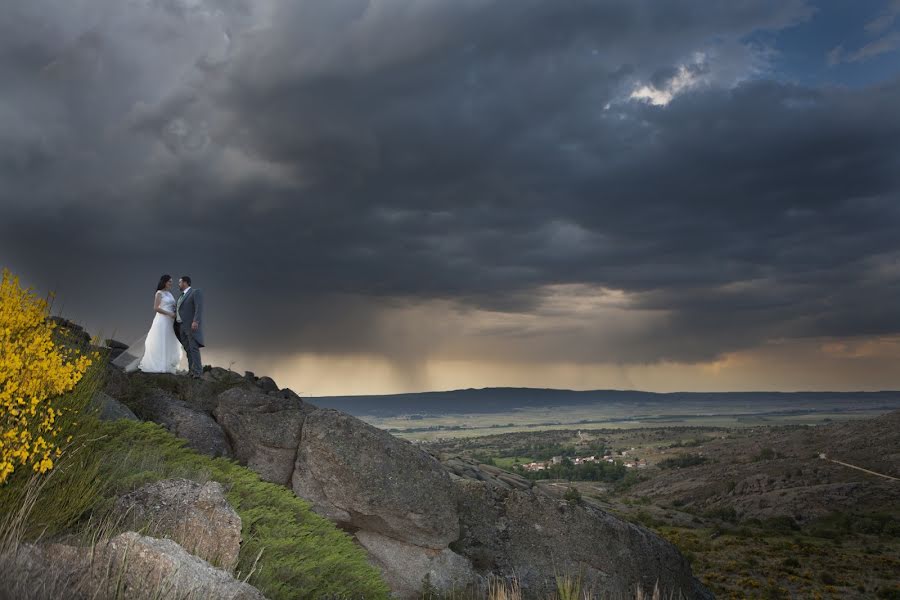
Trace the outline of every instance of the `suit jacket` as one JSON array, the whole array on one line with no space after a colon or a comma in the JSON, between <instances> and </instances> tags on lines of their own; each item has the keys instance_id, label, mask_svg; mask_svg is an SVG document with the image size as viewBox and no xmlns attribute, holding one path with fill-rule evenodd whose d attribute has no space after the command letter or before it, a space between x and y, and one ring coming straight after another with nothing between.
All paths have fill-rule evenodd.
<instances>
[{"instance_id":1,"label":"suit jacket","mask_svg":"<svg viewBox=\"0 0 900 600\"><path fill-rule=\"evenodd\" d=\"M187 294L182 294L180 307L176 303L177 309L177 315L180 315L182 321L181 328L190 331L192 322L198 322L198 329L191 332L192 337L196 340L199 346L204 347L203 326L203 302L201 290L193 287L188 290Z\"/></svg>"}]
</instances>

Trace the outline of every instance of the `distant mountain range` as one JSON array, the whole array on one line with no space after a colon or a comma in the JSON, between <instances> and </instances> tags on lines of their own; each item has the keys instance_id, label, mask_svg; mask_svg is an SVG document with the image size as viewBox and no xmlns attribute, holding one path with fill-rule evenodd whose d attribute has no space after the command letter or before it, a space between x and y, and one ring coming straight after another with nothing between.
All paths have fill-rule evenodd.
<instances>
[{"instance_id":1,"label":"distant mountain range","mask_svg":"<svg viewBox=\"0 0 900 600\"><path fill-rule=\"evenodd\" d=\"M850 411L855 406L869 410L880 408L890 410L900 406L900 391L856 392L683 392L661 393L626 390L599 390L581 391L535 388L485 388L448 391L381 395L314 397L307 400L320 407L337 409L355 416L388 417L400 415L419 415L497 413L516 409L588 405L603 403L636 408L648 408L656 405L671 408L682 406L722 405L745 406L751 409L762 404L778 405L787 410L794 408L799 412L809 412L814 405L839 405Z\"/></svg>"}]
</instances>

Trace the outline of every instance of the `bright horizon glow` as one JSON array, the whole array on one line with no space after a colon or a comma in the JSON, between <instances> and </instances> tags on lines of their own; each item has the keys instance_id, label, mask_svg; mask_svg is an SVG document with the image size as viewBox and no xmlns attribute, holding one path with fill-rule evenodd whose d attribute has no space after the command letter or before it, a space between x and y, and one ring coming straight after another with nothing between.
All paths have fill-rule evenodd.
<instances>
[{"instance_id":1,"label":"bright horizon glow","mask_svg":"<svg viewBox=\"0 0 900 600\"><path fill-rule=\"evenodd\" d=\"M727 393L732 392L827 392L880 391L900 389L900 376L891 373L889 367L900 360L900 337L857 340L814 340L770 345L763 349L729 354L716 361L689 365L671 362L646 365L582 364L549 363L525 365L498 361L430 360L420 365L401 365L380 357L360 355L338 357L312 354L301 354L290 357L245 356L229 350L210 351L205 361L224 368L234 360L234 369L272 377L280 387L288 387L305 397L375 395L489 388L533 388L581 391L598 390L632 390L662 393L687 392Z\"/></svg>"}]
</instances>

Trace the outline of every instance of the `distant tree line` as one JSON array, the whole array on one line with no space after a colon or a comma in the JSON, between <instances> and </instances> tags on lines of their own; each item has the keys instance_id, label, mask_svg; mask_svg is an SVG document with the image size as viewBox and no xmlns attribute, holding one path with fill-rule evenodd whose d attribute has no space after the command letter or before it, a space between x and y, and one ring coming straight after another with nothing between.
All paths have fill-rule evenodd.
<instances>
[{"instance_id":1,"label":"distant tree line","mask_svg":"<svg viewBox=\"0 0 900 600\"><path fill-rule=\"evenodd\" d=\"M679 454L678 456L667 458L659 462L658 466L663 469L684 468L702 464L708 460L705 457L698 454Z\"/></svg>"},{"instance_id":2,"label":"distant tree line","mask_svg":"<svg viewBox=\"0 0 900 600\"><path fill-rule=\"evenodd\" d=\"M614 482L622 480L628 471L621 463L592 462L575 465L569 457L564 457L559 464L550 465L545 470L533 471L526 470L520 465L514 465L514 472L532 480L557 479L576 481L597 481Z\"/></svg>"},{"instance_id":3,"label":"distant tree line","mask_svg":"<svg viewBox=\"0 0 900 600\"><path fill-rule=\"evenodd\" d=\"M552 443L538 444L540 443L525 444L511 448L504 452L503 456L525 456L532 457L535 461L540 462L546 461L556 456L568 457L585 456L603 456L607 448L602 442L596 441L579 447Z\"/></svg>"}]
</instances>

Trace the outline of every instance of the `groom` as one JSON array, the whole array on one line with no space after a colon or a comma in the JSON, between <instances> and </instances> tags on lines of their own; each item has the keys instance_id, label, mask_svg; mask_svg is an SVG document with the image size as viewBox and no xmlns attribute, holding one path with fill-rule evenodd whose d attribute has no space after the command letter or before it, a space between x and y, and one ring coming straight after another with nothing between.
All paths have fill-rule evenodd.
<instances>
[{"instance_id":1,"label":"groom","mask_svg":"<svg viewBox=\"0 0 900 600\"><path fill-rule=\"evenodd\" d=\"M176 303L176 317L174 325L175 332L185 350L188 360L190 378L200 378L202 371L201 357L199 348L204 347L201 322L203 305L201 291L191 287L191 278L183 275L179 280L179 288L182 292Z\"/></svg>"}]
</instances>

